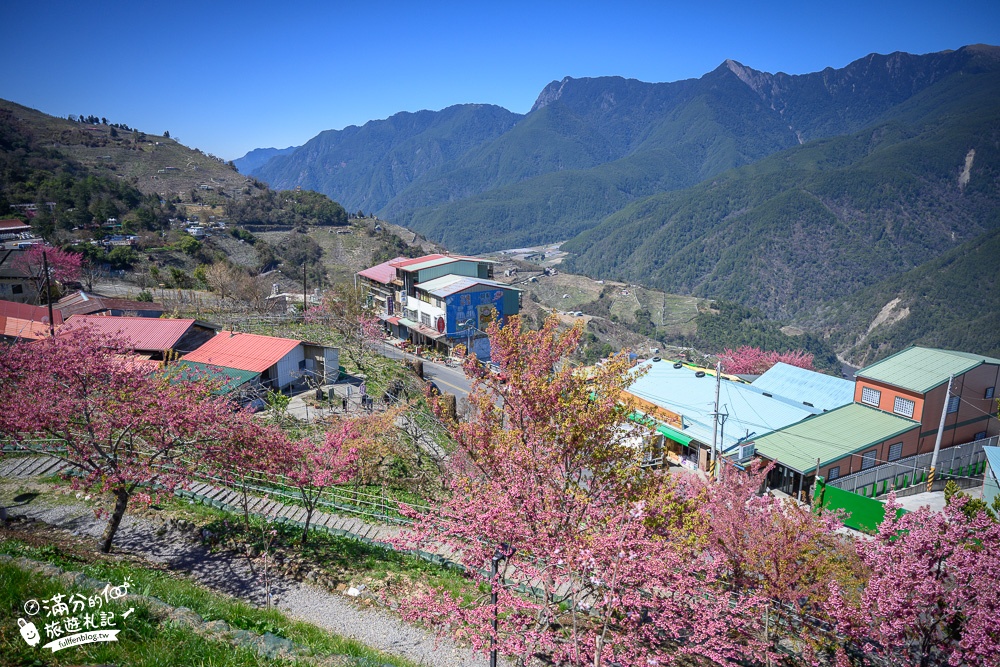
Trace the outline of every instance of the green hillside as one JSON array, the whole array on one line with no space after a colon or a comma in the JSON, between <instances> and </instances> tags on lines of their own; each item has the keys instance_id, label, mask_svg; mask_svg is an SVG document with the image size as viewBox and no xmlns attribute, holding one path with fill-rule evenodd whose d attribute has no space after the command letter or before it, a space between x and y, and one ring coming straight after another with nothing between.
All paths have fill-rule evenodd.
<instances>
[{"instance_id":1,"label":"green hillside","mask_svg":"<svg viewBox=\"0 0 1000 667\"><path fill-rule=\"evenodd\" d=\"M761 308L772 317L807 317L816 307L912 269L953 247L998 227L997 186L1000 169L1000 97L1000 73L958 73L900 106L891 121L849 136L811 142L679 192L658 195L631 205L563 246L573 253L566 266L585 274L639 282L668 291L715 297ZM968 158L972 161L967 182L960 180Z\"/></svg>"},{"instance_id":2,"label":"green hillside","mask_svg":"<svg viewBox=\"0 0 1000 667\"><path fill-rule=\"evenodd\" d=\"M914 344L950 349L968 350L1000 358L1000 286L996 273L1000 251L1000 228L967 242L915 269L849 296L821 309L813 324L830 331L830 341L848 360L857 365L864 365Z\"/></svg>"}]
</instances>

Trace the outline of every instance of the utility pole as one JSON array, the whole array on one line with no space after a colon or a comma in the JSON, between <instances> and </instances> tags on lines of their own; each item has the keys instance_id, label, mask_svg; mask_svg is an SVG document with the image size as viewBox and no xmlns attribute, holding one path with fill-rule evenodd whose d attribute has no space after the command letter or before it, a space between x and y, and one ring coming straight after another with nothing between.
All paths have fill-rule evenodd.
<instances>
[{"instance_id":1,"label":"utility pole","mask_svg":"<svg viewBox=\"0 0 1000 667\"><path fill-rule=\"evenodd\" d=\"M719 481L722 477L722 469L723 465L722 461L724 450L724 428L725 422L729 416L728 412L721 412L718 416L720 421L719 438L719 447L716 470L716 476Z\"/></svg>"},{"instance_id":2,"label":"utility pole","mask_svg":"<svg viewBox=\"0 0 1000 667\"><path fill-rule=\"evenodd\" d=\"M948 407L950 400L950 393L954 377L954 374L950 375L944 400L937 435L931 461L927 484L927 492L931 491L936 473L936 466L945 425Z\"/></svg>"},{"instance_id":3,"label":"utility pole","mask_svg":"<svg viewBox=\"0 0 1000 667\"><path fill-rule=\"evenodd\" d=\"M714 472L717 480L721 478L720 474L721 462L717 454L719 422L719 402L721 379L721 361L717 361L716 368L716 380L713 419L713 431L711 453L712 461L711 468Z\"/></svg>"},{"instance_id":4,"label":"utility pole","mask_svg":"<svg viewBox=\"0 0 1000 667\"><path fill-rule=\"evenodd\" d=\"M47 261L47 253L43 250L43 266L45 274L46 297L48 308L49 323L50 337L54 337L54 318L52 302L52 295L49 269Z\"/></svg>"},{"instance_id":5,"label":"utility pole","mask_svg":"<svg viewBox=\"0 0 1000 667\"><path fill-rule=\"evenodd\" d=\"M308 304L307 299L307 281L306 266L307 265L303 264L303 310L302 308L303 316L303 321L305 321L305 313L307 309Z\"/></svg>"},{"instance_id":6,"label":"utility pole","mask_svg":"<svg viewBox=\"0 0 1000 667\"><path fill-rule=\"evenodd\" d=\"M814 507L818 501L819 483L820 476L819 475L820 466L821 462L820 458L816 458L816 465L813 489L812 494L812 503Z\"/></svg>"}]
</instances>

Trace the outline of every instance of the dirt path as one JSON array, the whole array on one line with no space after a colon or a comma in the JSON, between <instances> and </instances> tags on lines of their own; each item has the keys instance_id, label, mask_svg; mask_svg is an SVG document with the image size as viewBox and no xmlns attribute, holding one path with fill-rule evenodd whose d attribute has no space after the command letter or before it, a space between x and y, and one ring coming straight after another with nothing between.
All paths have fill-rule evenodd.
<instances>
[{"instance_id":1,"label":"dirt path","mask_svg":"<svg viewBox=\"0 0 1000 667\"><path fill-rule=\"evenodd\" d=\"M448 641L438 641L427 631L406 624L394 616L379 610L357 608L344 596L283 577L275 577L272 584L272 598L276 606L290 616L395 655L403 656L420 664L447 667L484 667L489 663L486 657L459 647ZM214 553L181 531L164 527L146 519L125 516L115 539L116 551L165 565L170 569L187 573L199 582L214 590L232 595L260 606L264 605L263 589L258 578L245 561L228 554ZM81 502L73 502L63 497L56 499L44 493L26 502L13 501L18 487L23 488L24 480L3 480L0 490L0 505L6 506L9 517L24 516L96 541L104 531L105 521L95 518L93 509Z\"/></svg>"}]
</instances>

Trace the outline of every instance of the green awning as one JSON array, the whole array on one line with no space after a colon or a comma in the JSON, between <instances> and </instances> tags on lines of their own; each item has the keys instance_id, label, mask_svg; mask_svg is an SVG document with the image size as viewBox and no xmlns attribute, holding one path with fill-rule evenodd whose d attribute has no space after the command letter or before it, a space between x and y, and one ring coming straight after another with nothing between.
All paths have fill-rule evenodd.
<instances>
[{"instance_id":1,"label":"green awning","mask_svg":"<svg viewBox=\"0 0 1000 667\"><path fill-rule=\"evenodd\" d=\"M630 420L649 426L662 435L682 445L688 445L693 439L693 438L659 422L652 418L640 412L634 412L628 416Z\"/></svg>"},{"instance_id":2,"label":"green awning","mask_svg":"<svg viewBox=\"0 0 1000 667\"><path fill-rule=\"evenodd\" d=\"M656 426L656 431L668 438L682 445L688 445L693 439L693 438L677 431L672 428L665 425L660 424Z\"/></svg>"}]
</instances>

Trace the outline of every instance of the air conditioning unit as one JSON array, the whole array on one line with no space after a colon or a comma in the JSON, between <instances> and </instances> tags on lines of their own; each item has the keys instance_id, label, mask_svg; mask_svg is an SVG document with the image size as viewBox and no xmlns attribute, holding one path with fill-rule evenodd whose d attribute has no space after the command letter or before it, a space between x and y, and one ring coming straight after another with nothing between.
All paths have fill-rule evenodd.
<instances>
[{"instance_id":1,"label":"air conditioning unit","mask_svg":"<svg viewBox=\"0 0 1000 667\"><path fill-rule=\"evenodd\" d=\"M755 455L755 443L739 444L737 460L741 463L747 461Z\"/></svg>"},{"instance_id":2,"label":"air conditioning unit","mask_svg":"<svg viewBox=\"0 0 1000 667\"><path fill-rule=\"evenodd\" d=\"M401 306L407 306L407 295L403 294L399 296L400 302Z\"/></svg>"}]
</instances>

